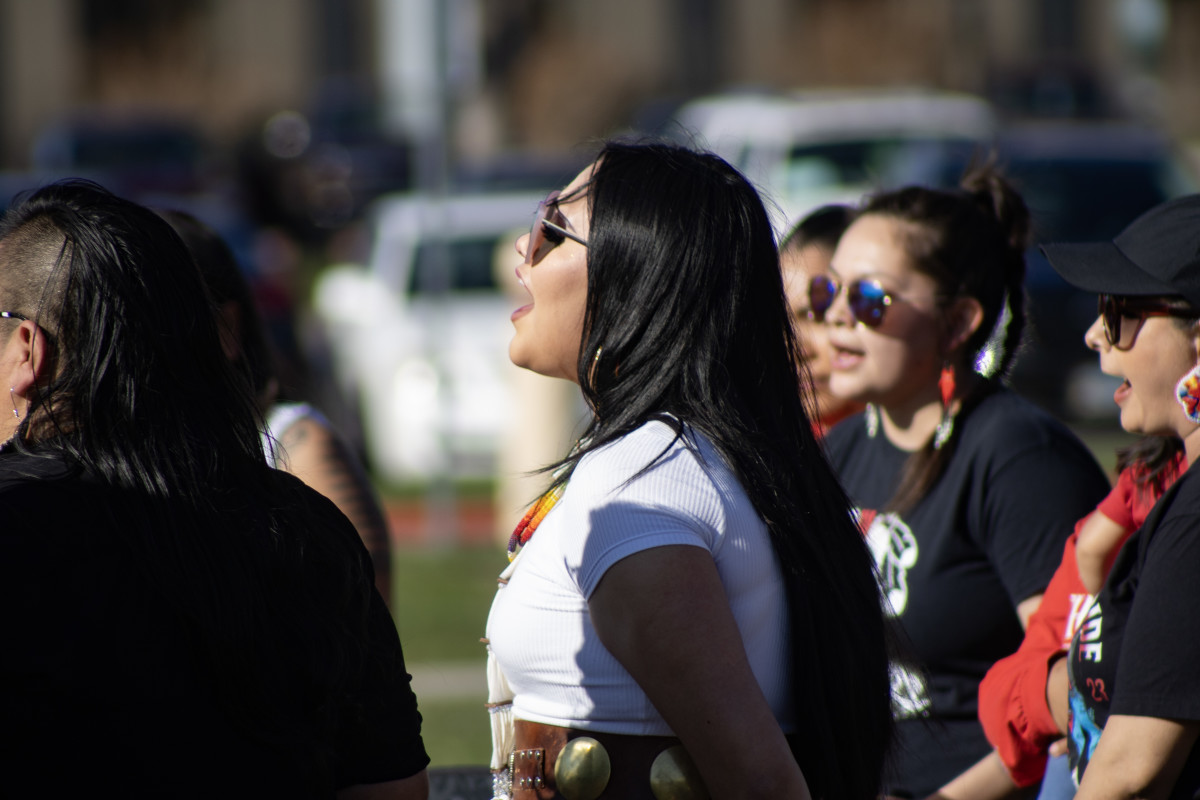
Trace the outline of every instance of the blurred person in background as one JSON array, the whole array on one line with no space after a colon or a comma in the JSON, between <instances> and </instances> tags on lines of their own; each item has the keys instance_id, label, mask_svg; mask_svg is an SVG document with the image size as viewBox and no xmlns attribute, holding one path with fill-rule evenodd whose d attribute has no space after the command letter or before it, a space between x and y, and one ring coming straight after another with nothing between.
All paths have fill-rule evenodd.
<instances>
[{"instance_id":1,"label":"blurred person in background","mask_svg":"<svg viewBox=\"0 0 1200 800\"><path fill-rule=\"evenodd\" d=\"M786 295L801 352L801 357L812 385L812 395L815 400L815 415L819 433L823 433L842 419L861 410L861 404L834 396L829 390L831 357L826 330L812 308L808 289L813 280L827 277L830 260L840 237L853 219L853 208L843 205L827 205L816 209L798 222L784 238L780 245L780 259Z\"/></svg>"},{"instance_id":2,"label":"blurred person in background","mask_svg":"<svg viewBox=\"0 0 1200 800\"><path fill-rule=\"evenodd\" d=\"M552 468L551 486L518 527L487 625L496 797L590 797L644 800L682 789L717 798L876 798L891 728L885 624L869 554L812 430L769 217L748 180L718 157L664 144L613 143L567 187L544 200L530 233L518 239L519 275L530 301L514 312L510 357L517 366L578 383L595 417L574 449Z\"/></svg>"},{"instance_id":3,"label":"blurred person in background","mask_svg":"<svg viewBox=\"0 0 1200 800\"><path fill-rule=\"evenodd\" d=\"M1200 603L1200 535L1200 483L1191 472L1200 454L1200 195L1191 195L1161 204L1137 219L1111 242L1047 245L1042 248L1052 267L1073 286L1100 294L1100 313L1085 334L1085 343L1098 354L1102 371L1123 380L1114 396L1124 430L1145 435L1171 436L1182 443L1188 467L1158 501L1140 528L1121 550L1099 594L1076 631L1068 653L1050 666L1045 694L1060 730L1066 732L1070 765L1079 800L1102 798L1194 798L1200 791L1200 681L1195 677L1200 645L1194 608Z\"/></svg>"},{"instance_id":4,"label":"blurred person in background","mask_svg":"<svg viewBox=\"0 0 1200 800\"><path fill-rule=\"evenodd\" d=\"M91 183L76 181L48 186L16 202L0 224L0 378L9 385L13 412L0 431L0 501L4 509L0 564L5 656L0 666L5 724L0 762L6 792L191 797L243 796L425 798L428 790L419 716L394 623L373 584L370 559L352 525L329 500L265 461L251 386L223 354L213 307L183 243L160 217Z\"/></svg>"},{"instance_id":5,"label":"blurred person in background","mask_svg":"<svg viewBox=\"0 0 1200 800\"><path fill-rule=\"evenodd\" d=\"M992 751L977 718L977 688L988 667L1020 645L1025 623L1037 607L1075 520L1092 510L1110 487L1090 452L1066 427L1004 387L1002 380L1019 346L1024 326L1024 253L1030 217L1023 201L998 172L987 166L968 171L958 192L909 187L870 197L836 246L828 282L815 281L809 293L814 312L824 315L833 354L830 389L837 396L868 404L865 411L832 429L824 440L832 463L858 510L860 524L873 551L892 614L921 669L894 668L893 693L898 721L898 749L888 788L896 796L925 797Z\"/></svg>"},{"instance_id":6,"label":"blurred person in background","mask_svg":"<svg viewBox=\"0 0 1200 800\"><path fill-rule=\"evenodd\" d=\"M333 501L354 525L372 558L376 585L386 602L391 603L391 554L386 517L362 464L325 416L309 403L280 401L281 382L275 374L273 354L249 286L230 248L214 230L184 211L166 210L158 212L183 240L198 267L219 313L218 323L222 347L227 357L239 368L248 372L265 425L263 446L271 465L291 473Z\"/></svg>"}]
</instances>

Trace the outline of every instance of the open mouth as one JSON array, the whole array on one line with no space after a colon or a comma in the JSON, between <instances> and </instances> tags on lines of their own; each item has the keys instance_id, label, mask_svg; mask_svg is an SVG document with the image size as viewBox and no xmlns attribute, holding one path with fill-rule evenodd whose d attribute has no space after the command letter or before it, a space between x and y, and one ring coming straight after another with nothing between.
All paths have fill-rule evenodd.
<instances>
[{"instance_id":1,"label":"open mouth","mask_svg":"<svg viewBox=\"0 0 1200 800\"><path fill-rule=\"evenodd\" d=\"M510 316L510 320L514 321L528 313L533 307L535 303L531 302L516 309ZM517 281L522 288L529 294L532 300L532 293L522 276L519 268L515 270Z\"/></svg>"},{"instance_id":2,"label":"open mouth","mask_svg":"<svg viewBox=\"0 0 1200 800\"><path fill-rule=\"evenodd\" d=\"M864 357L863 351L836 345L831 346L831 369L835 371L851 369L860 364Z\"/></svg>"},{"instance_id":3,"label":"open mouth","mask_svg":"<svg viewBox=\"0 0 1200 800\"><path fill-rule=\"evenodd\" d=\"M1124 379L1115 392L1113 398L1115 403L1119 405L1130 395L1132 388L1128 379Z\"/></svg>"}]
</instances>

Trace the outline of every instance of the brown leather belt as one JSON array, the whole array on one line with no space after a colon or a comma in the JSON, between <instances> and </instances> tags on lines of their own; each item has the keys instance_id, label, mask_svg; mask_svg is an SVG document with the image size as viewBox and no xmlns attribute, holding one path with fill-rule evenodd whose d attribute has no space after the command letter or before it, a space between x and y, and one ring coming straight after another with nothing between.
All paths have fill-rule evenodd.
<instances>
[{"instance_id":1,"label":"brown leather belt","mask_svg":"<svg viewBox=\"0 0 1200 800\"><path fill-rule=\"evenodd\" d=\"M514 800L564 800L554 777L559 755L568 742L585 736L597 740L607 753L611 772L601 794L589 794L597 800L655 800L650 783L651 767L660 754L680 743L675 737L621 735L565 728L516 719L514 753L511 761Z\"/></svg>"}]
</instances>

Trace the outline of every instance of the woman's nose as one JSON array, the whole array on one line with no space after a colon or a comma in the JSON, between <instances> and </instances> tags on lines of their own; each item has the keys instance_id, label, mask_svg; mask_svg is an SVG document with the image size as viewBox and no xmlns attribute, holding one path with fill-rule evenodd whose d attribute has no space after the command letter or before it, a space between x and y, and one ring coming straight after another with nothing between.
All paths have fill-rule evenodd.
<instances>
[{"instance_id":1,"label":"woman's nose","mask_svg":"<svg viewBox=\"0 0 1200 800\"><path fill-rule=\"evenodd\" d=\"M1097 352L1108 347L1108 343L1105 331L1102 317L1098 316L1084 334L1084 342L1087 347Z\"/></svg>"},{"instance_id":2,"label":"woman's nose","mask_svg":"<svg viewBox=\"0 0 1200 800\"><path fill-rule=\"evenodd\" d=\"M855 321L844 292L839 287L834 293L831 303L824 315L824 324L829 325L853 327Z\"/></svg>"}]
</instances>

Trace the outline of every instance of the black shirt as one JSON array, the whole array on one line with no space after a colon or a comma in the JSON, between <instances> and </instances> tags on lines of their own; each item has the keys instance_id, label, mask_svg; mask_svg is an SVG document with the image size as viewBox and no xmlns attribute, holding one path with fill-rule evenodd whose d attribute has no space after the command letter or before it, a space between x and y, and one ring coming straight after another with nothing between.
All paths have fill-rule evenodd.
<instances>
[{"instance_id":1,"label":"black shirt","mask_svg":"<svg viewBox=\"0 0 1200 800\"><path fill-rule=\"evenodd\" d=\"M1190 468L1160 499L1140 530L1124 544L1102 589L1073 638L1068 657L1070 712L1069 760L1076 783L1081 780L1110 714L1200 721L1200 684L1195 667L1200 661L1200 560L1200 480ZM1194 745L1170 798L1192 798L1200 789L1200 750Z\"/></svg>"},{"instance_id":2,"label":"black shirt","mask_svg":"<svg viewBox=\"0 0 1200 800\"><path fill-rule=\"evenodd\" d=\"M893 446L881 431L870 437L862 414L836 425L826 439L831 461L854 503L879 568L884 592L910 644L916 668L893 666L893 698L899 722L893 792L922 797L934 791L991 750L977 719L977 687L990 665L1015 650L1024 635L1014 606L1043 590L1060 562L1064 543L1077 520L1091 511L1109 490L1109 483L1087 448L1066 427L1020 397L1002 388L981 401L960 425L958 445L942 477L913 509L903 514L882 510L893 496L909 453Z\"/></svg>"},{"instance_id":3,"label":"black shirt","mask_svg":"<svg viewBox=\"0 0 1200 800\"><path fill-rule=\"evenodd\" d=\"M420 720L393 622L376 592L358 604L366 616L345 628L364 631L365 638L342 647L289 649L266 661L271 679L263 692L283 733L281 740L265 741L260 730L244 723L226 683L208 663L213 651L199 646L195 621L183 612L171 588L151 575L131 544L130 527L179 517L143 514L152 501L91 479L60 459L0 452L0 616L0 796L25 796L43 791L60 796L73 790L117 796L217 797L257 796L330 797L338 787L408 778L429 763L420 736ZM264 498L240 498L241 508L260 510L228 514L232 543L259 535L247 522L267 504L297 497L308 510L312 534L346 538L370 562L351 524L330 502L286 474L271 470L267 481L280 490ZM282 573L300 569L314 609L342 609L349 592L334 565L311 563L316 549L283 546L278 564L263 572L264 598L285 598ZM337 669L302 669L301 652L339 660ZM344 675L336 687L313 686L311 675ZM278 616L302 638L316 625ZM169 523L150 533L168 546L173 532ZM215 565L213 593L220 593L224 566Z\"/></svg>"}]
</instances>

